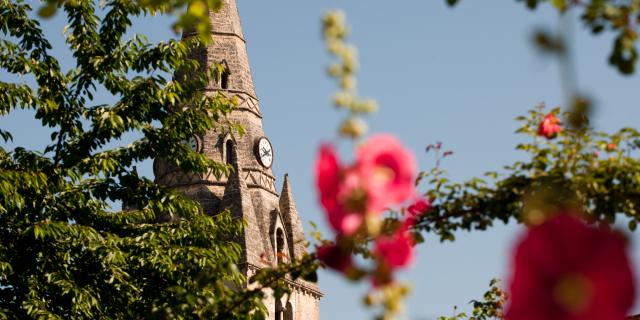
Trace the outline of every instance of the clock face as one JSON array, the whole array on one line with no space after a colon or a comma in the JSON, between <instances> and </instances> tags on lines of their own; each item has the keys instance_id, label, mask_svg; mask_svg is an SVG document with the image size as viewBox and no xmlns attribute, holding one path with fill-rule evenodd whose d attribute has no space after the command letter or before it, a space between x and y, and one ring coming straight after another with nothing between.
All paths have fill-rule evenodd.
<instances>
[{"instance_id":1,"label":"clock face","mask_svg":"<svg viewBox=\"0 0 640 320\"><path fill-rule=\"evenodd\" d=\"M196 137L190 137L186 142L187 145L194 151L198 151L198 141Z\"/></svg>"},{"instance_id":2,"label":"clock face","mask_svg":"<svg viewBox=\"0 0 640 320\"><path fill-rule=\"evenodd\" d=\"M271 144L267 138L263 137L257 141L255 148L256 148L256 156L261 165L267 168L271 167L273 160L273 152Z\"/></svg>"}]
</instances>

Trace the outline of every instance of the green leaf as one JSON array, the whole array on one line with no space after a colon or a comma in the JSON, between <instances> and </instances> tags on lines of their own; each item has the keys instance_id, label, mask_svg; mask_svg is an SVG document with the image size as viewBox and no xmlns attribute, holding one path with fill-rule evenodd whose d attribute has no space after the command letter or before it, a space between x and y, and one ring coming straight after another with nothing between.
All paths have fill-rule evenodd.
<instances>
[{"instance_id":1,"label":"green leaf","mask_svg":"<svg viewBox=\"0 0 640 320\"><path fill-rule=\"evenodd\" d=\"M55 2L48 2L40 8L38 12L38 16L45 18L50 18L55 14L57 10L57 6Z\"/></svg>"}]
</instances>

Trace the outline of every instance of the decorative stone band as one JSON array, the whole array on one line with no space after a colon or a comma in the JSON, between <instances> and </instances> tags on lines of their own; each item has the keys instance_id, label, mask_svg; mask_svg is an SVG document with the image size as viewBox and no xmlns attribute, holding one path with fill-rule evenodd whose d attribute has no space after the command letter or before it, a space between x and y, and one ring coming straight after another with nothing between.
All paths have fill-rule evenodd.
<instances>
[{"instance_id":1,"label":"decorative stone band","mask_svg":"<svg viewBox=\"0 0 640 320\"><path fill-rule=\"evenodd\" d=\"M236 96L238 100L237 110L250 112L257 116L258 118L262 119L262 117L259 105L259 100L254 96L248 93L243 91L233 90L222 90L215 88L208 87L206 90L208 92L213 92L218 93L230 98L231 97Z\"/></svg>"},{"instance_id":2,"label":"decorative stone band","mask_svg":"<svg viewBox=\"0 0 640 320\"><path fill-rule=\"evenodd\" d=\"M257 187L262 188L277 196L276 185L275 186L276 179L275 177L259 169L255 168L243 168L243 177L248 187Z\"/></svg>"},{"instance_id":3,"label":"decorative stone band","mask_svg":"<svg viewBox=\"0 0 640 320\"><path fill-rule=\"evenodd\" d=\"M168 172L161 176L156 178L157 182L164 185L169 185L175 187L179 187L196 184L200 184L224 186L227 184L227 177L222 177L218 178L210 171L206 174L184 173L178 169L171 172ZM279 196L276 189L276 178L269 174L258 168L243 168L242 172L242 176L248 188L260 188L273 194Z\"/></svg>"},{"instance_id":4,"label":"decorative stone band","mask_svg":"<svg viewBox=\"0 0 640 320\"><path fill-rule=\"evenodd\" d=\"M284 279L289 286L290 288L296 292L299 292L304 294L309 295L318 300L320 300L324 295L319 289L316 285L303 281L297 280L296 281L286 278ZM244 270L249 278L262 268L246 262L239 265L240 270Z\"/></svg>"},{"instance_id":5,"label":"decorative stone band","mask_svg":"<svg viewBox=\"0 0 640 320\"><path fill-rule=\"evenodd\" d=\"M246 40L240 35L236 33L228 32L220 32L212 31L211 34L215 36L228 36L235 37L239 39L246 44ZM198 35L198 33L194 31L191 31L183 33L183 39L189 38Z\"/></svg>"}]
</instances>

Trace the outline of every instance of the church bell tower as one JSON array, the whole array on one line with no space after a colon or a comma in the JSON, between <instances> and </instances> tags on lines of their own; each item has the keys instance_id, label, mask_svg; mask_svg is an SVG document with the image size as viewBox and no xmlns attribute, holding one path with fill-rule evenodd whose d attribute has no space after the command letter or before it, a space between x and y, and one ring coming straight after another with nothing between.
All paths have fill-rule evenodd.
<instances>
[{"instance_id":1,"label":"church bell tower","mask_svg":"<svg viewBox=\"0 0 640 320\"><path fill-rule=\"evenodd\" d=\"M228 97L236 96L239 106L229 114L226 120L242 125L246 131L244 135L215 132L209 132L190 141L192 148L212 159L230 164L237 170L228 177L217 178L212 174L205 175L185 173L166 165L160 158L153 163L156 183L173 187L201 203L206 213L214 214L229 208L234 216L245 220L247 224L244 235L239 241L244 249L238 266L250 276L262 268L275 266L279 263L299 259L306 251L303 228L294 201L290 184L286 174L279 194L276 185L276 179L271 169L274 158L274 150L263 129L261 109L255 91L244 38L237 9L236 0L223 0L224 4L219 12L210 12L209 17L212 25L213 41L205 50L195 55L201 66L211 67L216 64L223 66L224 70L217 81L210 83L205 89L208 95L222 94ZM290 300L274 301L272 296L265 302L269 309L269 318L273 320L319 320L319 302L322 295L316 284L301 280L289 281L293 292ZM197 34L185 33L184 39Z\"/></svg>"}]
</instances>

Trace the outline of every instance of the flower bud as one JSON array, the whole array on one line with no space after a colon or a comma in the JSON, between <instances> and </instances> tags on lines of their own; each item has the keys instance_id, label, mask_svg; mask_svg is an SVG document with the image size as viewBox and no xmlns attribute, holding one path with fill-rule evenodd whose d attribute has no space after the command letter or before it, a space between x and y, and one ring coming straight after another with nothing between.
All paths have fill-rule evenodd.
<instances>
[{"instance_id":1,"label":"flower bud","mask_svg":"<svg viewBox=\"0 0 640 320\"><path fill-rule=\"evenodd\" d=\"M333 98L333 102L335 106L340 107L346 107L350 106L353 102L353 97L351 93L346 92L342 92L336 93Z\"/></svg>"},{"instance_id":2,"label":"flower bud","mask_svg":"<svg viewBox=\"0 0 640 320\"><path fill-rule=\"evenodd\" d=\"M338 77L342 75L342 67L338 64L332 64L332 65L328 67L327 72L329 76L334 77Z\"/></svg>"},{"instance_id":3,"label":"flower bud","mask_svg":"<svg viewBox=\"0 0 640 320\"><path fill-rule=\"evenodd\" d=\"M341 78L340 85L343 90L351 91L349 90L354 90L356 86L356 81L355 77L351 76L344 76Z\"/></svg>"},{"instance_id":4,"label":"flower bud","mask_svg":"<svg viewBox=\"0 0 640 320\"><path fill-rule=\"evenodd\" d=\"M352 138L356 138L361 137L365 134L367 130L367 126L365 122L359 118L353 118L353 117L346 120L341 126L339 131L342 136Z\"/></svg>"}]
</instances>

